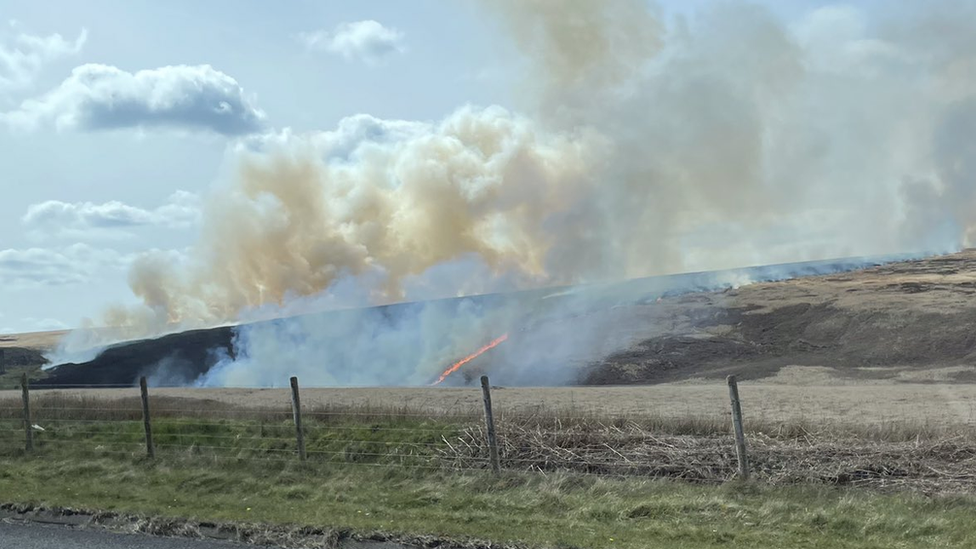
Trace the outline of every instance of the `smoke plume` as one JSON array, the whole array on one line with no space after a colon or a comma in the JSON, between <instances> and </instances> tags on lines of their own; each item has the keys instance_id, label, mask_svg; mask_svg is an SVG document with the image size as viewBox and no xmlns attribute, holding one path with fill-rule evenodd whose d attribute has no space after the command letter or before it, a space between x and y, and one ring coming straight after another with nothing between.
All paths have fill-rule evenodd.
<instances>
[{"instance_id":1,"label":"smoke plume","mask_svg":"<svg viewBox=\"0 0 976 549\"><path fill-rule=\"evenodd\" d=\"M200 240L185 259L148 252L133 265L129 283L143 307L113 311L110 325L135 326L148 333L334 308L761 264L910 251L943 252L970 245L976 236L976 70L976 41L966 24L975 13L969 2L944 2L938 10L903 6L880 14L851 7L821 7L788 24L764 7L736 2L715 4L691 17L664 18L642 0L589 1L505 0L484 3L501 41L514 46L526 62L523 103L504 108L464 105L437 123L380 119L361 114L344 119L335 130L302 134L284 130L241 140L227 153L235 175L216 184L206 208ZM419 383L444 364L501 334L519 316L508 309L474 311L458 308L419 310L410 329L367 312L346 327L318 325L314 317L239 330L237 358L224 360L202 383L263 383L309 363L307 353L330 354L334 370L311 373L320 383L373 384L391 380L384 372L397 371L397 382ZM373 353L362 377L340 372L342 365L361 364L367 348ZM349 342L345 348L320 349L316 333Z\"/></svg>"}]
</instances>

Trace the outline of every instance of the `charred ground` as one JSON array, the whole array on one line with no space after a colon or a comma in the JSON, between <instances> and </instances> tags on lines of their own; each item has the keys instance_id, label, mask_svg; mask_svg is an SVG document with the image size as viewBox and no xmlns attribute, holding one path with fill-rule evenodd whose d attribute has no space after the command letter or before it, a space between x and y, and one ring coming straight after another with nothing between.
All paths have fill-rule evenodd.
<instances>
[{"instance_id":1,"label":"charred ground","mask_svg":"<svg viewBox=\"0 0 976 549\"><path fill-rule=\"evenodd\" d=\"M785 366L815 366L827 369L840 380L897 380L907 372L949 369L942 381L976 382L976 251L969 251L921 260L895 262L854 271L747 285L722 291L661 291L669 285L659 281L639 299L621 300L617 294L640 294L625 284L603 288L608 298L571 315L559 317L540 316L514 329L509 343L490 360L472 362L455 382L486 372L499 375L550 361L544 366L574 372L575 383L587 385L646 384L717 378L730 374L753 380L773 377ZM76 385L114 384L129 385L140 375L153 375L163 363L169 371L157 384L178 385L207 371L222 356L233 356L234 329L227 327L181 333L111 347L89 363L58 366L43 383ZM521 355L519 349L534 348L553 333L608 342L609 351L590 355L569 356L555 348L549 357ZM377 314L393 317L418 305L406 304L376 308ZM508 297L484 296L485 304L503 304ZM540 299L542 292L520 294L517 299ZM443 306L451 307L454 300L444 300ZM689 287L705 284L695 279Z\"/></svg>"},{"instance_id":2,"label":"charred ground","mask_svg":"<svg viewBox=\"0 0 976 549\"><path fill-rule=\"evenodd\" d=\"M663 327L662 333L646 339L624 352L615 353L586 369L584 384L658 383L735 374L745 379L759 379L774 375L785 366L817 366L829 368L837 378L854 380L893 379L907 371L956 368L947 374L948 381L969 382L976 380L976 285L976 252L969 250L953 255L891 264L847 273L744 286L735 290L687 295L660 301L654 324Z\"/></svg>"}]
</instances>

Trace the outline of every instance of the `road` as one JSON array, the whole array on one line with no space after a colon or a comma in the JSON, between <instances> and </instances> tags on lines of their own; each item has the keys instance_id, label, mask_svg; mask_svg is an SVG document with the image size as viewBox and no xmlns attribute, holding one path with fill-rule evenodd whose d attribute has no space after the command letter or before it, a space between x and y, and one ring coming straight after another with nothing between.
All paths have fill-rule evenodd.
<instances>
[{"instance_id":1,"label":"road","mask_svg":"<svg viewBox=\"0 0 976 549\"><path fill-rule=\"evenodd\" d=\"M235 543L181 538L167 538L136 534L124 534L94 529L81 529L58 525L48 525L30 524L0 521L0 546L4 549L245 549L254 549L255 546Z\"/></svg>"}]
</instances>

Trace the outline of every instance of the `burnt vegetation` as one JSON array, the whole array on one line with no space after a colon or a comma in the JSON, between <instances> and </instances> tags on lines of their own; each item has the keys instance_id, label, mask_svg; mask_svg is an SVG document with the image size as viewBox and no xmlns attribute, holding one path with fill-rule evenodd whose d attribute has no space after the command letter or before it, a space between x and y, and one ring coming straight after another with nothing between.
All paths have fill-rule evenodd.
<instances>
[{"instance_id":1,"label":"burnt vegetation","mask_svg":"<svg viewBox=\"0 0 976 549\"><path fill-rule=\"evenodd\" d=\"M771 376L787 365L830 367L838 379L849 380L888 379L905 370L976 365L976 310L969 305L976 283L976 253L968 251L949 256L892 264L851 273L748 286L739 289L676 299L656 320L672 327L587 367L582 374L581 383L600 385L670 382L696 378L719 378L730 373L751 381ZM974 379L971 371L954 372L952 381L969 383Z\"/></svg>"},{"instance_id":2,"label":"burnt vegetation","mask_svg":"<svg viewBox=\"0 0 976 549\"><path fill-rule=\"evenodd\" d=\"M518 306L527 311L523 320L510 327L512 338L501 350L499 362L483 361L466 366L477 373L489 373L502 384L539 383L523 377L526 371L537 370L559 374L542 378L588 385L660 383L698 378L716 379L732 373L747 381L773 376L785 365L833 367L838 378L852 380L891 378L899 371L975 364L976 350L976 310L968 305L976 288L976 251L967 251L947 256L888 264L857 271L754 284L717 291L699 291L714 282L714 272L628 281L620 284L587 287L579 293L541 299L555 290L464 298L483 309ZM221 359L235 357L235 328L225 327L167 335L161 338L113 345L89 363L60 365L38 383L53 385L132 385L140 375L153 376L156 385L180 386L193 382ZM319 313L340 323L379 322L392 327L407 322L428 304L408 303L350 312ZM776 274L772 267L734 272L760 279ZM459 307L460 298L431 302L447 311ZM955 372L953 381L968 382L973 378L970 372ZM593 354L603 340L611 339L604 353ZM810 264L799 264L798 272L811 271ZM461 371L455 380L476 378ZM542 302L547 312L532 312ZM891 368L885 374L867 368ZM270 322L287 323L288 318Z\"/></svg>"}]
</instances>

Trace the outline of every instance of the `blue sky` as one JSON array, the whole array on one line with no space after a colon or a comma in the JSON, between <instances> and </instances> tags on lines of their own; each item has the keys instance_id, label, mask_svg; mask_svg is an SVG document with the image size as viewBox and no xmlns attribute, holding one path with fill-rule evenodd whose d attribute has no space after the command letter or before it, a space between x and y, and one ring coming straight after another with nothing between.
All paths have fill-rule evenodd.
<instances>
[{"instance_id":1,"label":"blue sky","mask_svg":"<svg viewBox=\"0 0 976 549\"><path fill-rule=\"evenodd\" d=\"M128 265L136 254L151 249L182 251L193 244L197 232L200 196L225 174L227 149L247 135L288 128L298 132L334 129L341 119L361 112L383 119L438 121L465 103L520 109L519 79L525 67L514 46L499 37L498 23L473 2L441 0L330 2L308 0L280 3L234 0L149 2L0 0L0 333L75 327L85 318L96 318L107 304L134 302L127 281ZM774 2L768 8L788 22L818 6L816 2ZM665 3L667 16L697 11L708 1Z\"/></svg>"},{"instance_id":2,"label":"blue sky","mask_svg":"<svg viewBox=\"0 0 976 549\"><path fill-rule=\"evenodd\" d=\"M501 67L507 54L483 36L487 31L473 5L462 2L289 2L285 8L276 3L227 1L181 2L65 2L2 1L0 34L8 51L25 48L20 36L47 38L57 34L73 45L85 33L77 51L54 52L27 75L30 81L0 89L0 110L8 110L61 84L74 68L92 62L131 72L173 65L208 65L235 80L267 116L267 124L301 131L333 128L342 117L365 112L381 118L438 119L462 103L508 103L510 88ZM94 317L107 303L131 300L126 282L125 256L148 248L177 249L191 244L194 226L132 226L90 234L58 234L25 226L23 218L30 206L48 201L104 203L114 201L149 210L159 207L176 191L202 192L217 178L228 137L210 132L181 132L166 128L73 131L46 126L35 129L0 128L0 189L0 250L45 250L30 258L8 257L7 270L0 275L0 332L73 326L85 316ZM400 52L387 53L379 62L305 47L301 34L334 30L340 23L374 20L401 33ZM52 273L64 260L90 264L69 281ZM80 244L92 249L71 253L69 248Z\"/></svg>"}]
</instances>

